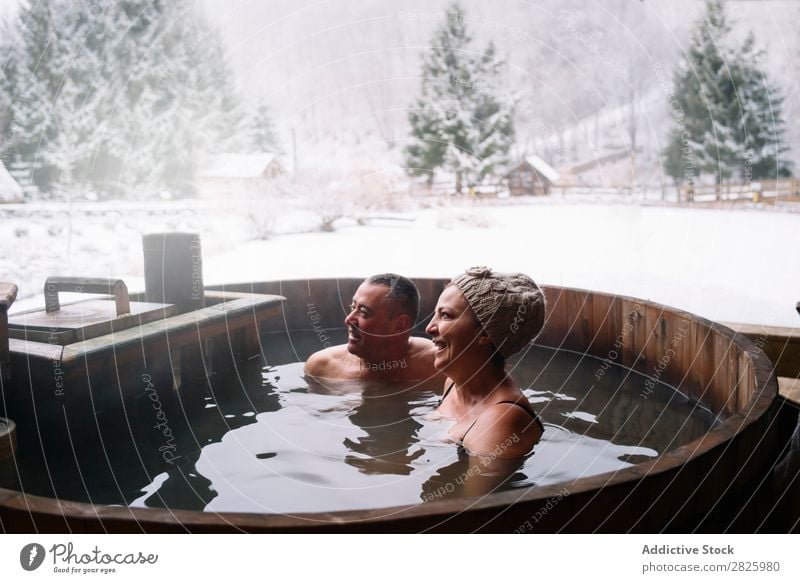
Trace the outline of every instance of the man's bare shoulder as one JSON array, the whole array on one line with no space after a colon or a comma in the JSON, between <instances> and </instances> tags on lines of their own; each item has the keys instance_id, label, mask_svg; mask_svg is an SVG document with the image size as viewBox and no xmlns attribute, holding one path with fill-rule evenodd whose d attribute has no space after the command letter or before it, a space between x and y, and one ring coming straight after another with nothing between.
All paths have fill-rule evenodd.
<instances>
[{"instance_id":1,"label":"man's bare shoulder","mask_svg":"<svg viewBox=\"0 0 800 583\"><path fill-rule=\"evenodd\" d=\"M436 370L434 366L434 355L436 348L432 341L426 338L410 337L409 362L409 368L407 377L413 379L418 380L422 379L431 380L443 378L443 374Z\"/></svg>"},{"instance_id":2,"label":"man's bare shoulder","mask_svg":"<svg viewBox=\"0 0 800 583\"><path fill-rule=\"evenodd\" d=\"M435 351L435 347L430 339L417 337L410 337L411 352L411 356L432 357Z\"/></svg>"},{"instance_id":3,"label":"man's bare shoulder","mask_svg":"<svg viewBox=\"0 0 800 583\"><path fill-rule=\"evenodd\" d=\"M323 378L339 378L344 377L347 369L347 361L349 354L345 345L338 345L332 347L326 348L311 355L305 363L304 370L307 375Z\"/></svg>"}]
</instances>

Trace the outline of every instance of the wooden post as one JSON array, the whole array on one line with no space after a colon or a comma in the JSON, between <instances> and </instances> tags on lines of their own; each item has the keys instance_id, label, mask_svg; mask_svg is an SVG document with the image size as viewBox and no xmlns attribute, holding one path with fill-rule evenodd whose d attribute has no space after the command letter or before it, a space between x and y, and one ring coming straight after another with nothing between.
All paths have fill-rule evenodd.
<instances>
[{"instance_id":1,"label":"wooden post","mask_svg":"<svg viewBox=\"0 0 800 583\"><path fill-rule=\"evenodd\" d=\"M14 421L0 417L0 487L17 489L18 481L16 471L16 466L14 457L17 445L16 428Z\"/></svg>"},{"instance_id":2,"label":"wooden post","mask_svg":"<svg viewBox=\"0 0 800 583\"><path fill-rule=\"evenodd\" d=\"M168 303L175 304L180 314L205 307L202 271L202 258L199 234L172 232L147 234L143 236L144 265L146 298L148 302Z\"/></svg>"},{"instance_id":3,"label":"wooden post","mask_svg":"<svg viewBox=\"0 0 800 583\"><path fill-rule=\"evenodd\" d=\"M10 359L8 325L7 311L13 303L17 296L17 286L14 284L0 282L0 379L5 380L10 379Z\"/></svg>"},{"instance_id":4,"label":"wooden post","mask_svg":"<svg viewBox=\"0 0 800 583\"><path fill-rule=\"evenodd\" d=\"M753 203L756 204L760 203L762 199L762 195L761 188L760 184L757 183L754 187L753 189L752 196Z\"/></svg>"}]
</instances>

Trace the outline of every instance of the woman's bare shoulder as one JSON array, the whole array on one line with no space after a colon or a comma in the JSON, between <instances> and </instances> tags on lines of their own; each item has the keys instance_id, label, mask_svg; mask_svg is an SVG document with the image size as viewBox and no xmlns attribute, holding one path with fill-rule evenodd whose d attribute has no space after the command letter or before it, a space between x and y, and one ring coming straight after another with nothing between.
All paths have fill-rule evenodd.
<instances>
[{"instance_id":1,"label":"woman's bare shoulder","mask_svg":"<svg viewBox=\"0 0 800 583\"><path fill-rule=\"evenodd\" d=\"M522 457L528 454L541 437L542 433L541 426L528 410L514 403L503 402L491 405L481 412L473 427L465 438L464 445L469 452L479 455L487 455L501 459L515 458Z\"/></svg>"}]
</instances>

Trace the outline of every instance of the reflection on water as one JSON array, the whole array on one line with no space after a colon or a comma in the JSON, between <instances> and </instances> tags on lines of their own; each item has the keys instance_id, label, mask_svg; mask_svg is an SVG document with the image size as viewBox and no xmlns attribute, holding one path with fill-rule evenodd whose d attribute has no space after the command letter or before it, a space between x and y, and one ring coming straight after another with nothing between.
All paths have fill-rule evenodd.
<instances>
[{"instance_id":1,"label":"reflection on water","mask_svg":"<svg viewBox=\"0 0 800 583\"><path fill-rule=\"evenodd\" d=\"M419 442L418 432L422 425L415 418L411 411L420 403L413 400L412 389L396 390L387 393L386 387L378 383L369 382L362 388L361 401L348 416L351 423L363 430L364 435L353 438L346 437L343 443L351 453L346 456L345 462L367 474L384 474L409 475L414 470L412 463L426 452ZM422 405L426 404L423 397Z\"/></svg>"},{"instance_id":2,"label":"reflection on water","mask_svg":"<svg viewBox=\"0 0 800 583\"><path fill-rule=\"evenodd\" d=\"M470 496L481 496L498 490L503 486L524 485L520 482L528 482L527 476L523 473L517 471L525 464L525 459L507 460L491 456L487 457L469 456L463 448L459 448L457 460L450 464L442 467L422 485L422 500L426 502L451 498Z\"/></svg>"},{"instance_id":3,"label":"reflection on water","mask_svg":"<svg viewBox=\"0 0 800 583\"><path fill-rule=\"evenodd\" d=\"M291 513L404 506L463 496L478 496L500 489L525 488L561 482L627 467L702 436L715 421L713 416L663 384L645 398L643 376L581 355L539 348L510 363L511 371L541 415L546 429L542 440L527 459L512 461L468 456L446 437L450 422L433 414L442 387L333 381L318 384L304 377L301 363L280 361L304 346L311 352L317 339L312 335L307 339L292 334L291 349L272 338L266 344L268 367L254 361L230 376L212 381L204 408L189 418L170 417L181 458L169 465L158 455L157 445L131 439L102 444L95 459L83 459L77 467L49 463L52 481L40 479L42 459L24 472L26 491L80 500L137 506L252 512ZM596 375L599 365L604 367L603 375Z\"/></svg>"}]
</instances>

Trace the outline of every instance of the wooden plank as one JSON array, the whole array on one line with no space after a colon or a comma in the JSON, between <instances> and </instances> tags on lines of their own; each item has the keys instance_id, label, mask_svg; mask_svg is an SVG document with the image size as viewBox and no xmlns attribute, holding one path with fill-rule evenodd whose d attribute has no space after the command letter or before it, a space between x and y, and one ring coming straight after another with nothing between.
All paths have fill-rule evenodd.
<instances>
[{"instance_id":1,"label":"wooden plank","mask_svg":"<svg viewBox=\"0 0 800 583\"><path fill-rule=\"evenodd\" d=\"M16 427L12 420L5 419L0 417L0 461L5 460L12 457L16 449L17 442Z\"/></svg>"},{"instance_id":2,"label":"wooden plank","mask_svg":"<svg viewBox=\"0 0 800 583\"><path fill-rule=\"evenodd\" d=\"M547 306L545 326L537 342L541 345L559 348L564 346L565 333L568 327L567 320L567 312L562 303L566 303L566 298L567 292L560 288L548 288L544 289Z\"/></svg>"},{"instance_id":3,"label":"wooden plank","mask_svg":"<svg viewBox=\"0 0 800 583\"><path fill-rule=\"evenodd\" d=\"M621 361L623 365L639 370L648 374L639 364L644 361L644 351L647 340L650 334L647 324L647 320L645 312L645 306L637 301L629 298L622 298L622 314L623 320L617 323L616 333L623 338L623 348L621 356ZM622 334L623 329L629 332Z\"/></svg>"},{"instance_id":4,"label":"wooden plank","mask_svg":"<svg viewBox=\"0 0 800 583\"><path fill-rule=\"evenodd\" d=\"M594 337L591 348L591 353L600 358L608 359L615 355L618 362L622 346L622 339L618 338L618 323L623 320L621 312L622 302L615 296L604 294L593 294L592 303L592 319L594 331Z\"/></svg>"},{"instance_id":5,"label":"wooden plank","mask_svg":"<svg viewBox=\"0 0 800 583\"><path fill-rule=\"evenodd\" d=\"M14 355L19 355L23 357L29 356L37 358L52 360L60 360L63 352L63 346L55 344L50 344L11 338L9 341L10 352Z\"/></svg>"},{"instance_id":6,"label":"wooden plank","mask_svg":"<svg viewBox=\"0 0 800 583\"><path fill-rule=\"evenodd\" d=\"M582 351L588 347L593 337L592 324L592 311L591 307L592 297L592 293L581 290L569 290L565 297L568 318L567 347L573 350Z\"/></svg>"},{"instance_id":7,"label":"wooden plank","mask_svg":"<svg viewBox=\"0 0 800 583\"><path fill-rule=\"evenodd\" d=\"M113 367L125 366L127 362L136 362L141 359L143 342L147 342L147 352L151 354L201 342L202 338L229 334L231 330L254 328L261 322L280 314L280 304L285 300L281 296L250 295L221 304L96 338L74 343L63 347L59 345L13 338L9 340L12 356L32 360L59 362L68 373L69 378L78 378L108 367L110 357L114 358Z\"/></svg>"},{"instance_id":8,"label":"wooden plank","mask_svg":"<svg viewBox=\"0 0 800 583\"><path fill-rule=\"evenodd\" d=\"M666 362L666 366L661 374L662 376L660 380L664 380L664 373L668 372L671 361L663 361L667 349L665 345L669 343L668 321L668 317L661 306L655 305L647 305L644 309L644 330L646 335L642 340L644 345L638 349L643 353L646 362L652 364L662 362Z\"/></svg>"},{"instance_id":9,"label":"wooden plank","mask_svg":"<svg viewBox=\"0 0 800 583\"><path fill-rule=\"evenodd\" d=\"M670 340L670 347L674 350L675 356L674 360L675 366L674 377L670 377L678 389L692 398L692 392L698 393L697 382L691 378L692 364L694 362L696 353L695 338L693 334L696 324L691 315L685 312L678 312L673 319L672 330Z\"/></svg>"},{"instance_id":10,"label":"wooden plank","mask_svg":"<svg viewBox=\"0 0 800 583\"><path fill-rule=\"evenodd\" d=\"M280 305L284 298L277 296L263 296L251 295L251 297L231 301L198 310L105 336L69 345L64 348L63 361L67 363L77 360L86 360L86 366L94 366L98 359L102 360L109 350L113 350L117 360L125 362L127 349L134 350L133 357L140 351L143 340L147 342L149 351L165 350L200 342L204 338L228 333L232 330L258 325L262 320L276 316L280 313Z\"/></svg>"},{"instance_id":11,"label":"wooden plank","mask_svg":"<svg viewBox=\"0 0 800 583\"><path fill-rule=\"evenodd\" d=\"M755 391L755 381L754 368L752 365L752 361L748 353L740 350L738 354L739 383L737 389L737 399L736 406L737 410L743 410Z\"/></svg>"},{"instance_id":12,"label":"wooden plank","mask_svg":"<svg viewBox=\"0 0 800 583\"><path fill-rule=\"evenodd\" d=\"M0 379L6 379L10 378L10 360L9 337L8 323L5 308L0 308Z\"/></svg>"},{"instance_id":13,"label":"wooden plank","mask_svg":"<svg viewBox=\"0 0 800 583\"><path fill-rule=\"evenodd\" d=\"M713 358L710 328L703 322L692 320L687 335L688 340L685 350L685 356L688 365L687 386L691 398L698 401L705 402L706 394L711 391L710 386L710 378L707 374L707 365Z\"/></svg>"},{"instance_id":14,"label":"wooden plank","mask_svg":"<svg viewBox=\"0 0 800 583\"><path fill-rule=\"evenodd\" d=\"M117 316L114 302L107 300L91 300L62 306L60 310L52 312L41 310L15 315L11 318L9 333L11 337L33 341L65 345L76 341L90 339L173 316L176 312L175 306L170 304L135 302L129 304L129 313L122 316Z\"/></svg>"},{"instance_id":15,"label":"wooden plank","mask_svg":"<svg viewBox=\"0 0 800 583\"><path fill-rule=\"evenodd\" d=\"M732 323L724 324L736 332L744 335L766 354L775 366L777 376L796 378L800 377L800 328L794 328Z\"/></svg>"},{"instance_id":16,"label":"wooden plank","mask_svg":"<svg viewBox=\"0 0 800 583\"><path fill-rule=\"evenodd\" d=\"M707 370L707 374L711 376L711 401L714 406L729 413L735 412L738 371L735 346L730 338L715 333L713 340L713 356L712 363Z\"/></svg>"},{"instance_id":17,"label":"wooden plank","mask_svg":"<svg viewBox=\"0 0 800 583\"><path fill-rule=\"evenodd\" d=\"M10 361L9 338L9 331L7 313L8 310L15 300L17 295L17 285L5 282L0 282L0 379L4 380L10 378Z\"/></svg>"},{"instance_id":18,"label":"wooden plank","mask_svg":"<svg viewBox=\"0 0 800 583\"><path fill-rule=\"evenodd\" d=\"M664 379L673 386L680 387L687 383L687 372L689 364L692 360L694 349L691 338L692 318L691 314L679 311L665 310L662 317L665 323L662 353L662 357L668 364L665 371Z\"/></svg>"}]
</instances>

